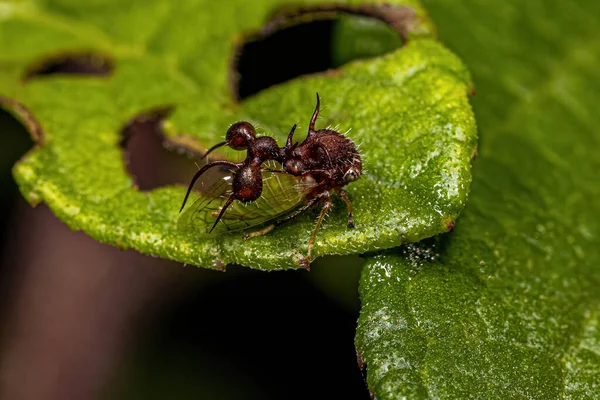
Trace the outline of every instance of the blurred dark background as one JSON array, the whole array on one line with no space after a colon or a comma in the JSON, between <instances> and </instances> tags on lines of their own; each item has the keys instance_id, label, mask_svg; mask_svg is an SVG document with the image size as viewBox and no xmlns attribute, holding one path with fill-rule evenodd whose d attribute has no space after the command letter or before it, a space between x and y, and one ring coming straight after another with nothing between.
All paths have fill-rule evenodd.
<instances>
[{"instance_id":1,"label":"blurred dark background","mask_svg":"<svg viewBox=\"0 0 600 400\"><path fill-rule=\"evenodd\" d=\"M33 146L22 125L5 111L0 111L0 241L0 378L0 398L62 399L71 398L127 399L198 398L225 399L309 399L325 398L366 399L369 395L357 363L353 340L359 311L358 282L362 260L358 257L325 257L314 262L310 273L303 270L265 273L238 266L228 266L227 272L208 271L98 244L80 232L72 232L42 204L33 209L22 198L11 176L11 166ZM397 34L383 31L384 40L355 36L348 52L332 48L333 37L343 29L344 21L324 20L292 27L261 40L248 43L238 55L237 70L241 77L237 94L241 99L296 76L331 69L349 60L383 53L401 45ZM196 168L191 160L164 151L154 125L135 131L125 150L130 172L140 187L150 188L169 183L185 183ZM55 65L43 74L88 72L84 67L69 63ZM359 27L379 22L357 19Z\"/></svg>"}]
</instances>

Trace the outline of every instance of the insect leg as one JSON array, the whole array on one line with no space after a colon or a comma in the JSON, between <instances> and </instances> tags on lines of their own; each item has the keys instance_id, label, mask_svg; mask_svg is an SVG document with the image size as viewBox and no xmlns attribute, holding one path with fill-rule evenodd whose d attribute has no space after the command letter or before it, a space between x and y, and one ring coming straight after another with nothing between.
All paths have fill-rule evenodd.
<instances>
[{"instance_id":1,"label":"insect leg","mask_svg":"<svg viewBox=\"0 0 600 400\"><path fill-rule=\"evenodd\" d=\"M320 199L322 199L325 203L322 208L315 227L310 237L308 244L308 255L301 260L301 264L308 270L310 269L310 262L312 261L311 252L313 246L320 227L321 226L328 211L332 206L331 198L328 192L324 192Z\"/></svg>"},{"instance_id":2,"label":"insect leg","mask_svg":"<svg viewBox=\"0 0 600 400\"><path fill-rule=\"evenodd\" d=\"M320 99L318 93L316 95L317 101L315 109L312 117L310 122L308 136L310 136L315 133L314 127L319 113L320 105Z\"/></svg>"},{"instance_id":3,"label":"insect leg","mask_svg":"<svg viewBox=\"0 0 600 400\"><path fill-rule=\"evenodd\" d=\"M259 171L264 172L279 173L286 174L287 172L283 170L277 170L269 168L263 168Z\"/></svg>"},{"instance_id":4,"label":"insect leg","mask_svg":"<svg viewBox=\"0 0 600 400\"><path fill-rule=\"evenodd\" d=\"M181 207L180 212L182 211L186 203L190 193L195 183L200 176L209 169L215 166L221 165L225 166L229 166L235 168L240 168L242 164L239 164L227 161L214 161L204 166L198 171L196 173L192 179L190 183Z\"/></svg>"},{"instance_id":5,"label":"insect leg","mask_svg":"<svg viewBox=\"0 0 600 400\"><path fill-rule=\"evenodd\" d=\"M300 208L291 214L284 218L275 222L274 226L278 226L297 217L304 212L313 206L322 198L318 196L310 200L304 205Z\"/></svg>"},{"instance_id":6,"label":"insect leg","mask_svg":"<svg viewBox=\"0 0 600 400\"><path fill-rule=\"evenodd\" d=\"M346 204L348 212L348 228L355 228L354 224L352 210L352 205L349 199L348 198L346 191L342 189L338 189L338 193L342 199L343 199Z\"/></svg>"},{"instance_id":7,"label":"insect leg","mask_svg":"<svg viewBox=\"0 0 600 400\"><path fill-rule=\"evenodd\" d=\"M260 230L253 232L245 234L243 238L245 242L246 241L250 238L255 237L262 236L268 233L275 228L275 224L272 224Z\"/></svg>"}]
</instances>

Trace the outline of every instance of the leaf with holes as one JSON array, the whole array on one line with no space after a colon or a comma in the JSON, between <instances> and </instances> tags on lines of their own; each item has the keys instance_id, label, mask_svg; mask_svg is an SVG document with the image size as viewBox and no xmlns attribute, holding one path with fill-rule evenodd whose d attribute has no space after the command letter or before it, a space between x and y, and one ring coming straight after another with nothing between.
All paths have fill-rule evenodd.
<instances>
[{"instance_id":1,"label":"leaf with holes","mask_svg":"<svg viewBox=\"0 0 600 400\"><path fill-rule=\"evenodd\" d=\"M314 223L314 211L264 236L243 242L241 234L193 235L177 229L178 211L186 189L179 186L164 186L148 191L137 190L128 173L120 145L124 131L150 120L161 121L165 140L170 146L202 151L222 140L230 123L246 119L282 142L294 122L306 129L314 104L315 91L321 95L324 109L317 128L333 125L360 144L367 174L347 188L355 210L356 229L347 229L344 204L338 201L317 239L312 255L359 253L394 246L448 231L465 203L470 181L470 159L476 145L476 129L468 98L470 77L462 63L433 37L431 25L416 0L392 1L382 4L358 1L336 3L315 1L298 2L277 0L215 2L207 0L172 2L164 0L123 2L106 0L82 3L59 1L2 2L0 16L0 85L2 106L20 118L29 129L38 145L14 167L14 174L25 197L33 204L44 202L73 229L79 229L102 242L208 268L218 268L233 262L261 269L294 268L305 251ZM239 103L235 98L237 79L232 68L235 50L246 40L257 40L283 28L302 22L332 18L340 13L370 17L388 25L406 44L400 49L379 58L352 62L332 71L300 78L271 88ZM71 77L66 64L88 75Z\"/></svg>"},{"instance_id":2,"label":"leaf with holes","mask_svg":"<svg viewBox=\"0 0 600 400\"><path fill-rule=\"evenodd\" d=\"M432 15L437 16L444 39L465 57L478 80L478 95L473 102L483 138L469 200L453 233L436 242L404 245L399 252L370 260L363 271L360 290L363 307L358 325L356 343L373 395L378 399L514 399L518 398L577 399L600 397L600 253L598 245L600 211L598 173L600 169L600 67L600 48L596 39L600 2L566 3L560 9L541 2L524 2L519 0L465 1L430 0Z\"/></svg>"}]
</instances>

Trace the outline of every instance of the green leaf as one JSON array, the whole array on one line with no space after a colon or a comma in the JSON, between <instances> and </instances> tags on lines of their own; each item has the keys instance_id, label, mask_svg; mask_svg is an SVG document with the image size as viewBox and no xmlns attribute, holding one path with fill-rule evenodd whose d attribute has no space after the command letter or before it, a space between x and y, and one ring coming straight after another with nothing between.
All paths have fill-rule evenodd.
<instances>
[{"instance_id":1,"label":"green leaf","mask_svg":"<svg viewBox=\"0 0 600 400\"><path fill-rule=\"evenodd\" d=\"M441 37L466 60L477 80L477 94L473 102L482 138L469 200L454 231L435 242L404 246L396 253L372 258L363 271L360 287L362 309L355 341L367 369L367 382L377 399L426 399L598 398L600 394L600 290L599 218L600 124L600 47L596 37L600 8L598 2L562 3L560 8L542 2L429 0L428 4L439 26Z\"/></svg>"},{"instance_id":2,"label":"green leaf","mask_svg":"<svg viewBox=\"0 0 600 400\"><path fill-rule=\"evenodd\" d=\"M164 0L123 2L114 0L75 3L63 1L0 2L0 91L6 98L0 104L43 135L37 138L38 144L13 170L24 196L33 204L45 201L55 214L73 229L80 229L101 242L212 269L234 262L262 269L298 267L298 259L306 253L308 238L315 224L313 211L265 236L243 242L241 233L222 235L193 235L177 230L178 211L186 189L169 185L147 192L137 191L127 173L119 145L123 126L135 117L161 107L173 106L173 111L164 124L169 141L204 150L222 139L230 123L244 119L261 126L263 134L274 135L281 143L295 122L306 128L314 106L315 91L320 93L325 110L317 127L336 126L361 145L367 175L347 188L354 206L357 229L347 229L344 204L339 200L319 235L312 255L360 253L418 240L449 230L465 203L470 181L470 157L476 145L476 128L467 96L470 76L461 62L432 37L430 24L417 1L392 1L395 6L370 4L362 1L339 3L332 8L382 18L410 39L403 48L378 59L350 63L336 71L298 79L265 91L237 105L229 91L231 44L261 28L284 4L292 16L296 2L279 0L237 1L189 0L177 3ZM33 67L48 58L83 52L96 54L114 69L108 77L43 76L22 80ZM310 11L330 2L305 1L302 20L323 16ZM292 17L274 21L294 22Z\"/></svg>"}]
</instances>

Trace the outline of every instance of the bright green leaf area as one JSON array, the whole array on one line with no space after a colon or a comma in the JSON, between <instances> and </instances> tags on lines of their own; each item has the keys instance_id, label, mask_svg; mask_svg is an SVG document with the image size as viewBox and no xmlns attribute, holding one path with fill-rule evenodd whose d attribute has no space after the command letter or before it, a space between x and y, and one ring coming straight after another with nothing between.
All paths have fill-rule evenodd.
<instances>
[{"instance_id":1,"label":"bright green leaf area","mask_svg":"<svg viewBox=\"0 0 600 400\"><path fill-rule=\"evenodd\" d=\"M135 116L161 106L173 105L174 111L164 125L168 135L177 142L195 138L203 150L220 141L231 123L244 119L260 126L260 133L276 136L281 145L294 122L305 132L314 107L315 91L320 93L324 110L316 128L333 125L359 143L367 173L347 188L355 210L356 229L347 229L345 205L338 199L318 237L312 255L358 253L396 246L447 231L465 204L470 182L470 159L476 145L476 128L468 97L470 77L462 62L433 38L431 25L416 0L386 1L397 6L411 6L415 13L408 34L409 40L403 48L376 59L352 62L335 72L302 78L267 90L237 105L228 89L233 45L244 35L257 31L281 5L319 6L319 1L248 0L226 1L201 0L105 1L52 1L0 2L0 93L25 105L44 131L44 142L23 158L13 171L23 194L32 203L45 202L61 220L102 242L212 269L231 262L262 269L298 268L314 226L315 210L265 236L243 242L242 233L199 235L177 230L178 211L186 189L175 186L163 187L147 192L136 190L126 170L120 145L122 127ZM110 77L44 76L23 82L21 78L28 67L50 56L90 50L110 57L115 67ZM364 44L345 56L351 59L371 55ZM363 1L348 1L355 8Z\"/></svg>"},{"instance_id":2,"label":"bright green leaf area","mask_svg":"<svg viewBox=\"0 0 600 400\"><path fill-rule=\"evenodd\" d=\"M600 192L600 42L598 38L600 3L593 1L551 3L514 0L463 1L429 0L425 1L445 43L467 61L477 83L477 96L472 100L481 135L480 153L475 163L472 191L454 232L428 244L406 245L394 253L371 258L362 274L360 292L363 305L355 342L366 364L369 385L378 400L407 398L472 399L579 399L600 397L600 252L599 248Z\"/></svg>"}]
</instances>

